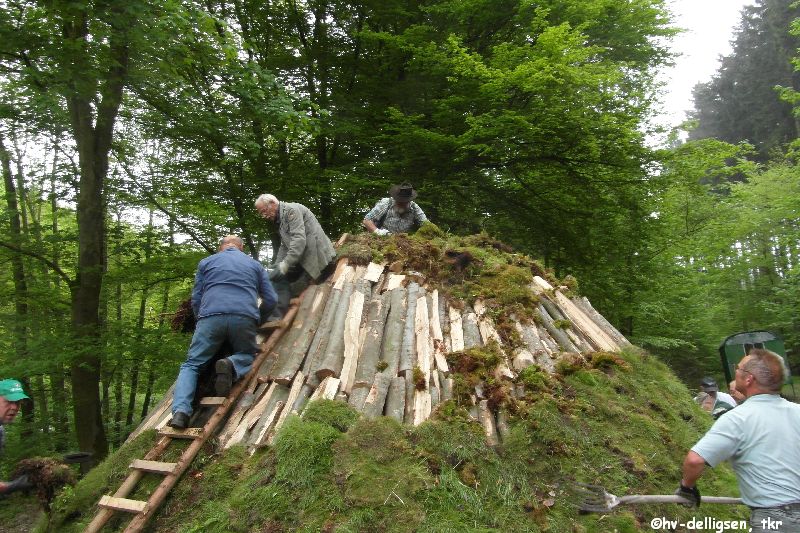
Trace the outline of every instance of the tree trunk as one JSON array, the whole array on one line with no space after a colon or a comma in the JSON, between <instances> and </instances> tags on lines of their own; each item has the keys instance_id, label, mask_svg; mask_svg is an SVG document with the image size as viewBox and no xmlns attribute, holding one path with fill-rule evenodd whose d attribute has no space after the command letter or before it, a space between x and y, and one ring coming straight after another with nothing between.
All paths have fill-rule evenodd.
<instances>
[{"instance_id":1,"label":"tree trunk","mask_svg":"<svg viewBox=\"0 0 800 533\"><path fill-rule=\"evenodd\" d=\"M27 359L28 313L28 291L23 260L21 255L12 252L10 258L14 287L15 319L13 329L13 338L12 343L15 353L15 359L23 360ZM19 245L23 240L19 207L17 201L17 193L11 168L10 156L3 142L4 137L0 136L0 162L2 166L2 170L8 214L9 233L14 244ZM33 412L30 402L22 402L22 418L27 422L26 426L30 428L33 421ZM28 433L30 429L23 430Z\"/></svg>"}]
</instances>

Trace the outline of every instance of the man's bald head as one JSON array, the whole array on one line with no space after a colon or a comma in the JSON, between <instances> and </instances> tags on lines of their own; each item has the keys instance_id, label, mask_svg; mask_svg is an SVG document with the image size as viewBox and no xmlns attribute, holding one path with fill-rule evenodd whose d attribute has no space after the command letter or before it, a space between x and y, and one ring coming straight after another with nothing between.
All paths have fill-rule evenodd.
<instances>
[{"instance_id":1,"label":"man's bald head","mask_svg":"<svg viewBox=\"0 0 800 533\"><path fill-rule=\"evenodd\" d=\"M235 235L228 235L223 238L220 243L219 247L219 251L222 251L228 248L233 247L237 248L238 250L243 251L243 242L241 238Z\"/></svg>"}]
</instances>

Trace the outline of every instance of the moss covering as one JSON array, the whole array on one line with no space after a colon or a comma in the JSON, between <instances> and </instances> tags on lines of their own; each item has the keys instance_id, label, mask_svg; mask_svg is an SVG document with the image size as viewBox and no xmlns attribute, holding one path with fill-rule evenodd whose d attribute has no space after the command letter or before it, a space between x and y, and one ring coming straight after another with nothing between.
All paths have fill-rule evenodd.
<instances>
[{"instance_id":1,"label":"moss covering","mask_svg":"<svg viewBox=\"0 0 800 533\"><path fill-rule=\"evenodd\" d=\"M745 518L747 509L722 506L702 506L698 511L674 505L621 506L608 515L580 515L576 508L581 499L572 491L577 481L602 485L612 494L671 493L678 482L680 463L687 450L711 424L712 419L695 405L689 392L662 363L642 353L628 351L616 356L609 374L605 365L613 360L602 356L568 375L551 377L532 366L517 378L527 391L511 405L510 431L498 448L486 447L481 426L471 421L456 401L443 403L431 420L415 428L404 427L387 418L355 421L355 414L346 405L331 401L311 402L303 418L289 417L272 447L250 457L242 447L234 447L220 454L204 449L148 529L161 532L236 532L323 531L350 532L517 531L563 533L578 532L649 531L649 518L666 516L685 521L692 517L712 516L722 520ZM58 519L53 531L79 531L102 493L112 491L127 472L127 464L154 442L152 434L141 436L56 499ZM705 495L736 495L736 482L727 465L707 471L699 485ZM493 365L496 355L490 350L461 352L451 362L466 374L480 374ZM121 529L121 520L108 530Z\"/></svg>"}]
</instances>

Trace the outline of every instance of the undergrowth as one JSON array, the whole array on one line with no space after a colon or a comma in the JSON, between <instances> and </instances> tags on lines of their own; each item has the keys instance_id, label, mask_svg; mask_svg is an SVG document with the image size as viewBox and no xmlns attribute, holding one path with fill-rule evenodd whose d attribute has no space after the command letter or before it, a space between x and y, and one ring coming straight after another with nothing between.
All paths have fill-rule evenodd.
<instances>
[{"instance_id":1,"label":"undergrowth","mask_svg":"<svg viewBox=\"0 0 800 533\"><path fill-rule=\"evenodd\" d=\"M744 509L707 505L693 511L680 506L654 505L620 508L606 515L579 515L574 487L579 482L597 484L618 495L640 493L670 494L678 484L681 459L712 422L693 402L690 393L661 362L645 354L627 350L621 354L596 354L566 376L550 376L531 366L517 378L525 392L505 404L511 414L510 431L496 448L485 446L482 429L467 416L468 397L440 405L432 419L413 429L386 418L362 421L346 404L327 400L310 404L303 418L289 417L272 447L250 455L239 446L220 453L205 448L148 528L160 532L281 532L285 531L374 532L507 531L569 533L578 532L649 531L650 517L665 516L684 521L693 517L712 516L721 520L744 519ZM77 531L83 528L101 494L113 492L127 472L127 465L156 441L151 431L127 446L57 498L50 531ZM699 484L704 494L736 495L736 482L727 465L708 471ZM468 352L451 357L455 368L480 374L493 354ZM116 521L109 530L120 529L125 523ZM37 531L47 531L44 522Z\"/></svg>"}]
</instances>

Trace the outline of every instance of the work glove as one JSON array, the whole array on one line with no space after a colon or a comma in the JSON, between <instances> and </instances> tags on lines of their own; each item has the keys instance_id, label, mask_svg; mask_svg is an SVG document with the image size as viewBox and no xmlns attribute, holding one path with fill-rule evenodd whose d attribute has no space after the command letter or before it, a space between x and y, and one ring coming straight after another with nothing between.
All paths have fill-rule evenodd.
<instances>
[{"instance_id":1,"label":"work glove","mask_svg":"<svg viewBox=\"0 0 800 533\"><path fill-rule=\"evenodd\" d=\"M11 481L7 483L6 488L4 494L10 494L14 492L25 490L29 490L35 487L30 481L27 475L22 475Z\"/></svg>"},{"instance_id":2,"label":"work glove","mask_svg":"<svg viewBox=\"0 0 800 533\"><path fill-rule=\"evenodd\" d=\"M289 268L288 264L284 261L281 261L277 266L277 270L279 271L281 275L285 276L288 272Z\"/></svg>"},{"instance_id":3,"label":"work glove","mask_svg":"<svg viewBox=\"0 0 800 533\"><path fill-rule=\"evenodd\" d=\"M675 490L675 495L687 499L691 503L681 504L689 507L699 507L701 500L701 495L697 487L687 487L680 483L679 489Z\"/></svg>"},{"instance_id":4,"label":"work glove","mask_svg":"<svg viewBox=\"0 0 800 533\"><path fill-rule=\"evenodd\" d=\"M381 236L384 236L389 235L390 232L387 229L383 228L377 228L374 232L374 234Z\"/></svg>"}]
</instances>

